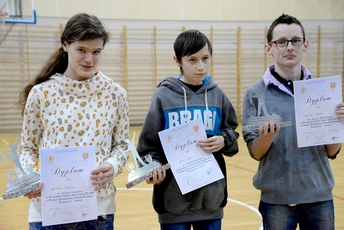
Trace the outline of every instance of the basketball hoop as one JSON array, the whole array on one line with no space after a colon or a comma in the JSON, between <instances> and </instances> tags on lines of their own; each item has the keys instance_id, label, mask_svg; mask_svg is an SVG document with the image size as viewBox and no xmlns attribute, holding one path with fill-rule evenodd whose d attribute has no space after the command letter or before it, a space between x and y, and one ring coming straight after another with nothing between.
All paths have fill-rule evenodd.
<instances>
[{"instance_id":1,"label":"basketball hoop","mask_svg":"<svg viewBox=\"0 0 344 230\"><path fill-rule=\"evenodd\" d=\"M6 12L0 12L0 25L2 28L3 30L5 27L5 21L9 16L10 15Z\"/></svg>"}]
</instances>

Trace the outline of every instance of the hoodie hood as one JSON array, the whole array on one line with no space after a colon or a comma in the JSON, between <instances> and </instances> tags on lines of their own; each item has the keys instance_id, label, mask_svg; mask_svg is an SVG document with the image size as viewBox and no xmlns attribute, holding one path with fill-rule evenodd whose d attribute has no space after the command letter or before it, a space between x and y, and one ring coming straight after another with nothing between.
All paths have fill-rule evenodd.
<instances>
[{"instance_id":1,"label":"hoodie hood","mask_svg":"<svg viewBox=\"0 0 344 230\"><path fill-rule=\"evenodd\" d=\"M210 76L208 76L203 80L203 84L202 87L195 92L190 89L187 87L185 85L181 80L182 76L177 77L179 78L171 77L169 77L163 80L158 86L158 88L161 87L167 87L176 92L181 93L183 94L184 98L184 104L185 112L187 112L188 108L188 97L192 97L193 95L202 94L204 93L204 102L206 110L207 112L208 110L208 101L207 94L208 90L212 89L212 88L216 87L216 83L212 81ZM205 121L206 125L209 122L207 116L205 117Z\"/></svg>"},{"instance_id":2,"label":"hoodie hood","mask_svg":"<svg viewBox=\"0 0 344 230\"><path fill-rule=\"evenodd\" d=\"M159 83L157 90L152 100L156 106L151 107L151 109L155 114L159 114L163 113L162 117L164 126L163 129L167 129L195 119L202 119L208 134L214 135L214 133L218 133L220 129L219 125L222 117L222 104L223 92L216 83L212 81L210 76L207 76L204 80L202 86L195 92L188 87L180 80L181 76L177 77L168 77ZM208 98L212 98L212 100L208 100ZM164 111L160 111L162 107Z\"/></svg>"},{"instance_id":3,"label":"hoodie hood","mask_svg":"<svg viewBox=\"0 0 344 230\"><path fill-rule=\"evenodd\" d=\"M178 76L180 77L168 77L163 80L159 83L157 87L167 87L172 90L181 94L185 94L184 93L183 87L185 89L187 96L191 96L196 94L200 94L204 93L205 90L209 90L214 88L215 86L216 88L216 83L212 81L210 76L208 76L204 79L203 84L201 88L195 92L194 92L190 89L187 87L184 86L186 85L182 82L180 80L182 76Z\"/></svg>"}]
</instances>

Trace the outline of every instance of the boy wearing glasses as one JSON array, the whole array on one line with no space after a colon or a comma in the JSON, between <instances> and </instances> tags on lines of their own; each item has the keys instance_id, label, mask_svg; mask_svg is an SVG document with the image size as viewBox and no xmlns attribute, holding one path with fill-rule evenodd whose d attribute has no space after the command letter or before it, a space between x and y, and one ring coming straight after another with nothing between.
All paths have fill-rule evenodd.
<instances>
[{"instance_id":1,"label":"boy wearing glasses","mask_svg":"<svg viewBox=\"0 0 344 230\"><path fill-rule=\"evenodd\" d=\"M258 170L253 179L254 186L261 191L259 210L262 216L264 229L271 230L295 230L299 224L299 230L334 230L334 210L332 190L334 185L334 181L328 158L335 159L341 148L342 144L336 144L298 148L295 123L294 102L293 82L297 80L307 80L312 78L308 69L301 64L302 54L308 50L309 42L306 38L303 26L295 17L283 14L270 25L267 35L266 53L274 58L274 64L267 69L262 79L248 89L243 102L243 127L247 127L252 116L260 116L267 118L264 124L253 130L243 129L243 136L248 148L251 157L259 161ZM268 116L279 116L282 121L290 121L291 127L281 127L280 123L275 120L268 120ZM344 121L344 103L337 105L336 114ZM263 107L263 112L259 110Z\"/></svg>"}]
</instances>

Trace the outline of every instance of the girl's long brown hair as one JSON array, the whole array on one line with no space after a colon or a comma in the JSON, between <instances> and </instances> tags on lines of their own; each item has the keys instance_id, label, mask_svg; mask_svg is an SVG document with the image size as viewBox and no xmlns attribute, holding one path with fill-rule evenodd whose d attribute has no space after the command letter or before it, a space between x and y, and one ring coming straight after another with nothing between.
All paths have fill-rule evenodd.
<instances>
[{"instance_id":1,"label":"girl's long brown hair","mask_svg":"<svg viewBox=\"0 0 344 230\"><path fill-rule=\"evenodd\" d=\"M60 39L61 45L65 43L70 44L76 41L82 41L101 38L103 41L103 47L108 41L110 36L99 19L95 16L83 13L74 15L68 22L65 27ZM32 88L36 85L44 82L50 79L50 77L56 73L59 73L63 74L66 70L68 66L68 55L61 46L58 50L55 51L40 71L32 81L27 85L25 87L21 93L20 93L18 102L16 103L21 110L21 114L24 115L25 106L29 94Z\"/></svg>"}]
</instances>

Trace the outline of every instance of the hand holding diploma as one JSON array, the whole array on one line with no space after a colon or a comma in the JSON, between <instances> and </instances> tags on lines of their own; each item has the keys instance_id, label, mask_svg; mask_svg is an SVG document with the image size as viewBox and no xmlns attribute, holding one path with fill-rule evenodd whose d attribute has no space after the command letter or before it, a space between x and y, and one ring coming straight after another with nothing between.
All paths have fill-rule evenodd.
<instances>
[{"instance_id":1,"label":"hand holding diploma","mask_svg":"<svg viewBox=\"0 0 344 230\"><path fill-rule=\"evenodd\" d=\"M91 172L91 176L92 184L95 185L95 190L99 190L113 178L113 168L111 164L105 162L96 169L92 171ZM40 183L39 186L32 191L24 195L26 198L31 199L36 198L41 196L41 191L43 187L43 183Z\"/></svg>"},{"instance_id":2,"label":"hand holding diploma","mask_svg":"<svg viewBox=\"0 0 344 230\"><path fill-rule=\"evenodd\" d=\"M339 103L341 104L338 104L336 108L336 112L337 116L341 119L342 122L344 122L344 103Z\"/></svg>"},{"instance_id":3,"label":"hand holding diploma","mask_svg":"<svg viewBox=\"0 0 344 230\"><path fill-rule=\"evenodd\" d=\"M95 146L81 146L77 147L54 148L48 149L40 149L41 175L41 184L27 196L33 198L41 195L42 209L42 225L45 226L78 222L83 221L92 220L97 218L97 198L95 190L98 190L106 184L113 173L112 165L108 163L104 163L95 169Z\"/></svg>"},{"instance_id":4,"label":"hand holding diploma","mask_svg":"<svg viewBox=\"0 0 344 230\"><path fill-rule=\"evenodd\" d=\"M338 143L334 144L330 144L326 145L326 147L327 155L331 158L335 157L336 154L338 154L338 152L342 146L342 143ZM335 112L342 123L344 123L344 103L341 103L336 106L336 110Z\"/></svg>"},{"instance_id":5,"label":"hand holding diploma","mask_svg":"<svg viewBox=\"0 0 344 230\"><path fill-rule=\"evenodd\" d=\"M214 136L203 140L199 140L197 144L196 145L200 147L206 152L208 153L217 152L222 149L225 145L224 144L224 137L222 136Z\"/></svg>"},{"instance_id":6,"label":"hand holding diploma","mask_svg":"<svg viewBox=\"0 0 344 230\"><path fill-rule=\"evenodd\" d=\"M331 76L333 77L328 77L306 80L308 81L294 81L295 112L298 147L314 146L319 145L327 145L341 143L344 141L344 124L343 120L344 114L344 105L342 101L342 91L341 76Z\"/></svg>"},{"instance_id":7,"label":"hand holding diploma","mask_svg":"<svg viewBox=\"0 0 344 230\"><path fill-rule=\"evenodd\" d=\"M224 177L216 160L211 152L221 149L224 144L222 137L216 136L209 138L207 138L204 126L201 119L197 119L187 123L161 131L158 133L167 159L171 167L172 172L183 195L187 193L221 179Z\"/></svg>"},{"instance_id":8,"label":"hand holding diploma","mask_svg":"<svg viewBox=\"0 0 344 230\"><path fill-rule=\"evenodd\" d=\"M96 186L95 187L95 190L99 190L103 187L110 181L113 179L114 171L113 166L109 163L105 162L98 166L96 170L91 171L91 175L92 185Z\"/></svg>"}]
</instances>

